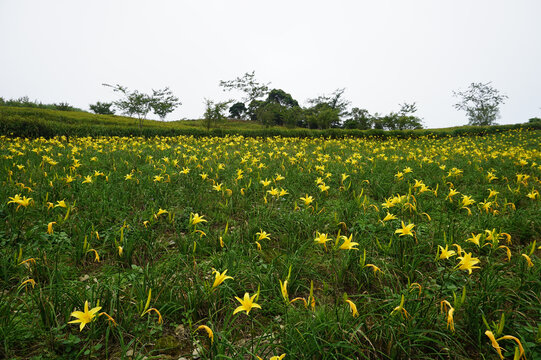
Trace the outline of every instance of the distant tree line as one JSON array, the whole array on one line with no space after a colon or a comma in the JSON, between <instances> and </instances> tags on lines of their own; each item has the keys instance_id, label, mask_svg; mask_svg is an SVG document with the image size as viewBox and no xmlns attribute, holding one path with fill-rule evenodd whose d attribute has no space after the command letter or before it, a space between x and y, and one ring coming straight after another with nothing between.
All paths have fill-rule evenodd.
<instances>
[{"instance_id":1,"label":"distant tree line","mask_svg":"<svg viewBox=\"0 0 541 360\"><path fill-rule=\"evenodd\" d=\"M203 122L206 128L216 127L219 122L228 119L256 121L268 127L273 126L298 127L312 129L324 129L337 128L366 130L370 129L393 130L423 129L422 119L415 115L418 109L416 102L399 104L399 109L388 114L371 113L366 109L358 107L349 108L351 104L344 96L345 88L338 89L331 93L306 100L307 106L301 106L293 96L282 89L270 88L270 83L262 83L256 80L254 71L232 80L220 81L219 85L225 91L237 90L245 94L241 99L218 102L205 99L205 111L203 115ZM110 102L97 102L89 106L91 111L97 114L113 115L117 111L131 117L136 116L139 120L139 127L143 126L142 121L151 111L162 120L182 104L169 88L154 90L148 94L119 85L102 84L120 95L118 100ZM500 114L499 107L508 97L497 90L488 83L472 83L465 91L453 91L453 96L459 100L454 106L457 110L465 111L470 125L486 126L493 125ZM83 111L64 102L56 104L46 104L29 100L27 96L16 99L6 100L0 97L0 106L26 107L68 111ZM538 117L529 119L530 123L541 121Z\"/></svg>"},{"instance_id":2,"label":"distant tree line","mask_svg":"<svg viewBox=\"0 0 541 360\"><path fill-rule=\"evenodd\" d=\"M226 91L237 90L242 92L246 95L239 101L228 101L229 107L229 118L256 121L268 126L274 126L299 127L313 129L343 128L352 129L386 129L391 130L422 129L421 119L413 114L418 110L416 104L403 104L398 112L392 112L387 115L370 114L367 110L355 107L349 110L350 102L344 98L345 89L337 89L332 93L307 100L308 106L301 106L297 100L293 98L291 94L281 89L269 89L269 83L260 83L255 78L255 71L233 80L225 81L220 81L219 85ZM223 103L218 103L223 109Z\"/></svg>"},{"instance_id":3,"label":"distant tree line","mask_svg":"<svg viewBox=\"0 0 541 360\"><path fill-rule=\"evenodd\" d=\"M16 99L5 99L0 96L0 106L22 107L33 108L37 108L54 110L69 111L84 111L80 109L72 106L65 102L49 104L44 104L35 100L33 101L28 98L28 96L24 96Z\"/></svg>"}]
</instances>

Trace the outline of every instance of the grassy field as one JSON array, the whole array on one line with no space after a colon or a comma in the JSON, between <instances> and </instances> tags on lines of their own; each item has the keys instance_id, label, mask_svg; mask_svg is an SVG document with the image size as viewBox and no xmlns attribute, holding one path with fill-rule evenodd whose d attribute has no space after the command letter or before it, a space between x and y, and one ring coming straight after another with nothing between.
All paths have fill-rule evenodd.
<instances>
[{"instance_id":1,"label":"grassy field","mask_svg":"<svg viewBox=\"0 0 541 360\"><path fill-rule=\"evenodd\" d=\"M191 359L279 359L351 359L541 359L541 146L541 131L516 130L487 136L375 140L363 139L204 137L79 137L42 139L0 137L0 357L17 359Z\"/></svg>"}]
</instances>

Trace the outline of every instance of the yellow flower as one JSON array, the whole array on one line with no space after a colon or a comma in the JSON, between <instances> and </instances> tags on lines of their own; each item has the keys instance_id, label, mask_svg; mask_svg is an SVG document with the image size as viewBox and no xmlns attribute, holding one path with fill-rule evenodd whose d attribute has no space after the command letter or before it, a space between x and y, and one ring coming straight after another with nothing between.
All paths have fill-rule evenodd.
<instances>
[{"instance_id":1,"label":"yellow flower","mask_svg":"<svg viewBox=\"0 0 541 360\"><path fill-rule=\"evenodd\" d=\"M276 176L274 180L275 182L280 181L286 178L279 174L276 174Z\"/></svg>"},{"instance_id":2,"label":"yellow flower","mask_svg":"<svg viewBox=\"0 0 541 360\"><path fill-rule=\"evenodd\" d=\"M214 190L220 192L218 191L222 191L222 189L223 183L219 183L221 184L213 185L213 188Z\"/></svg>"},{"instance_id":3,"label":"yellow flower","mask_svg":"<svg viewBox=\"0 0 541 360\"><path fill-rule=\"evenodd\" d=\"M98 252L94 249L90 249L86 251L86 253L90 252L94 252L95 257L94 261L96 262L100 262L100 258Z\"/></svg>"},{"instance_id":4,"label":"yellow flower","mask_svg":"<svg viewBox=\"0 0 541 360\"><path fill-rule=\"evenodd\" d=\"M32 198L28 198L25 196L24 196L21 198L19 194L18 194L13 197L10 197L11 200L7 202L9 203L14 203L18 204L16 211L22 206L26 208L32 201Z\"/></svg>"},{"instance_id":5,"label":"yellow flower","mask_svg":"<svg viewBox=\"0 0 541 360\"><path fill-rule=\"evenodd\" d=\"M319 188L321 192L325 192L329 190L330 186L324 184L326 183L321 183L323 184L318 185L318 189Z\"/></svg>"},{"instance_id":6,"label":"yellow flower","mask_svg":"<svg viewBox=\"0 0 541 360\"><path fill-rule=\"evenodd\" d=\"M413 224L409 224L406 226L403 221L401 222L402 228L400 229L398 229L394 232L400 236L403 236L408 235L413 236L413 232L412 230L415 225Z\"/></svg>"},{"instance_id":7,"label":"yellow flower","mask_svg":"<svg viewBox=\"0 0 541 360\"><path fill-rule=\"evenodd\" d=\"M265 187L269 185L270 185L271 181L267 179L263 180L261 180L260 183Z\"/></svg>"},{"instance_id":8,"label":"yellow flower","mask_svg":"<svg viewBox=\"0 0 541 360\"><path fill-rule=\"evenodd\" d=\"M56 222L49 222L47 228L47 233L49 234L53 234L53 224L56 224Z\"/></svg>"},{"instance_id":9,"label":"yellow flower","mask_svg":"<svg viewBox=\"0 0 541 360\"><path fill-rule=\"evenodd\" d=\"M24 281L19 285L18 290L22 289L26 284L31 284L32 288L34 288L36 284L35 280L34 280L30 278Z\"/></svg>"},{"instance_id":10,"label":"yellow flower","mask_svg":"<svg viewBox=\"0 0 541 360\"><path fill-rule=\"evenodd\" d=\"M286 279L283 283L281 282L283 281L279 280L281 292L283 298L286 303L289 303L289 299L287 289L287 285L288 281Z\"/></svg>"},{"instance_id":11,"label":"yellow flower","mask_svg":"<svg viewBox=\"0 0 541 360\"><path fill-rule=\"evenodd\" d=\"M459 257L456 258L460 260L460 261L458 265L456 266L461 270L467 270L470 274L472 273L472 269L481 268L478 266L474 266L479 263L481 262L478 258L474 258L472 257L472 253L467 253L463 256Z\"/></svg>"},{"instance_id":12,"label":"yellow flower","mask_svg":"<svg viewBox=\"0 0 541 360\"><path fill-rule=\"evenodd\" d=\"M55 207L53 208L59 207L66 208L67 206L67 205L64 200L60 200L62 201L57 201L57 204L53 206Z\"/></svg>"},{"instance_id":13,"label":"yellow flower","mask_svg":"<svg viewBox=\"0 0 541 360\"><path fill-rule=\"evenodd\" d=\"M359 244L355 242L352 242L352 235L354 234L350 234L349 238L345 236L341 236L341 239L345 240L339 248L341 249L348 250L359 250L355 246Z\"/></svg>"},{"instance_id":14,"label":"yellow flower","mask_svg":"<svg viewBox=\"0 0 541 360\"><path fill-rule=\"evenodd\" d=\"M133 174L131 173L126 175L125 174L125 179L126 181L129 180L133 179Z\"/></svg>"},{"instance_id":15,"label":"yellow flower","mask_svg":"<svg viewBox=\"0 0 541 360\"><path fill-rule=\"evenodd\" d=\"M257 295L258 294L254 294L251 298L248 292L246 292L243 299L242 299L238 297L234 297L242 304L234 310L233 314L235 314L241 311L246 311L247 316L252 308L257 308L261 309L261 306L254 302L254 300Z\"/></svg>"},{"instance_id":16,"label":"yellow flower","mask_svg":"<svg viewBox=\"0 0 541 360\"><path fill-rule=\"evenodd\" d=\"M16 203L19 204L19 200L20 201L23 199L20 196L20 194L17 194L13 197L9 197L10 200L6 203L8 204L12 203Z\"/></svg>"},{"instance_id":17,"label":"yellow flower","mask_svg":"<svg viewBox=\"0 0 541 360\"><path fill-rule=\"evenodd\" d=\"M153 179L154 182L161 182L164 178L163 176L159 175L155 175Z\"/></svg>"},{"instance_id":18,"label":"yellow flower","mask_svg":"<svg viewBox=\"0 0 541 360\"><path fill-rule=\"evenodd\" d=\"M300 197L300 201L301 199L307 207L308 206L313 202L313 197L306 194L305 197Z\"/></svg>"},{"instance_id":19,"label":"yellow flower","mask_svg":"<svg viewBox=\"0 0 541 360\"><path fill-rule=\"evenodd\" d=\"M206 180L208 178L208 174L206 173L201 173L200 175L202 179L202 180Z\"/></svg>"},{"instance_id":20,"label":"yellow flower","mask_svg":"<svg viewBox=\"0 0 541 360\"><path fill-rule=\"evenodd\" d=\"M403 313L406 318L408 318L409 314L408 313L404 307L405 299L404 295L402 293L400 304L396 307L395 307L391 313L391 315L392 315L398 312L399 313Z\"/></svg>"},{"instance_id":21,"label":"yellow flower","mask_svg":"<svg viewBox=\"0 0 541 360\"><path fill-rule=\"evenodd\" d=\"M211 340L211 344L213 343L214 337L213 331L207 326L205 325L200 325L195 331L202 330L206 331L208 335Z\"/></svg>"},{"instance_id":22,"label":"yellow flower","mask_svg":"<svg viewBox=\"0 0 541 360\"><path fill-rule=\"evenodd\" d=\"M534 191L533 189L530 193L529 192L526 196L531 199L533 200L537 198L539 198L539 193L538 191L534 189Z\"/></svg>"},{"instance_id":23,"label":"yellow flower","mask_svg":"<svg viewBox=\"0 0 541 360\"><path fill-rule=\"evenodd\" d=\"M383 220L382 221L384 222L396 219L398 218L394 215L388 212L387 213Z\"/></svg>"},{"instance_id":24,"label":"yellow flower","mask_svg":"<svg viewBox=\"0 0 541 360\"><path fill-rule=\"evenodd\" d=\"M279 192L276 188L272 187L274 188L271 188L271 190L267 190L267 194L268 193L272 196L279 196Z\"/></svg>"},{"instance_id":25,"label":"yellow flower","mask_svg":"<svg viewBox=\"0 0 541 360\"><path fill-rule=\"evenodd\" d=\"M214 272L215 276L215 279L213 284L212 289L214 289L220 285L223 282L228 279L233 279L233 277L227 276L226 277L227 269L221 273L215 270Z\"/></svg>"},{"instance_id":26,"label":"yellow flower","mask_svg":"<svg viewBox=\"0 0 541 360\"><path fill-rule=\"evenodd\" d=\"M281 188L279 195L280 196L284 196L288 194L288 193L285 189Z\"/></svg>"},{"instance_id":27,"label":"yellow flower","mask_svg":"<svg viewBox=\"0 0 541 360\"><path fill-rule=\"evenodd\" d=\"M258 241L260 241L264 239L266 239L270 240L270 233L266 233L266 232L261 230L261 231L256 233L256 236L258 236Z\"/></svg>"},{"instance_id":28,"label":"yellow flower","mask_svg":"<svg viewBox=\"0 0 541 360\"><path fill-rule=\"evenodd\" d=\"M528 267L532 267L535 265L532 262L530 257L529 256L525 254L520 254L526 259L528 266Z\"/></svg>"},{"instance_id":29,"label":"yellow flower","mask_svg":"<svg viewBox=\"0 0 541 360\"><path fill-rule=\"evenodd\" d=\"M89 175L84 177L84 181L81 183L92 183L92 177L93 176Z\"/></svg>"},{"instance_id":30,"label":"yellow flower","mask_svg":"<svg viewBox=\"0 0 541 360\"><path fill-rule=\"evenodd\" d=\"M203 218L205 216L203 215L199 216L199 214L197 213L191 213L190 219L191 217L190 224L192 225L196 225L203 222L207 222L208 221Z\"/></svg>"},{"instance_id":31,"label":"yellow flower","mask_svg":"<svg viewBox=\"0 0 541 360\"><path fill-rule=\"evenodd\" d=\"M448 246L447 244L445 248L441 247L443 246L438 246L441 251L439 258L440 259L444 260L456 255L456 252L453 250L448 250Z\"/></svg>"},{"instance_id":32,"label":"yellow flower","mask_svg":"<svg viewBox=\"0 0 541 360\"><path fill-rule=\"evenodd\" d=\"M286 355L285 353L279 356L273 356L268 360L282 360ZM258 360L264 360L261 357L257 356L256 356Z\"/></svg>"},{"instance_id":33,"label":"yellow flower","mask_svg":"<svg viewBox=\"0 0 541 360\"><path fill-rule=\"evenodd\" d=\"M452 333L453 332L455 331L454 324L454 320L453 315L455 310L446 299L440 302L441 313L447 312L446 321L447 319L447 327L451 329Z\"/></svg>"},{"instance_id":34,"label":"yellow flower","mask_svg":"<svg viewBox=\"0 0 541 360\"><path fill-rule=\"evenodd\" d=\"M155 214L154 215L155 218L158 218L160 215L168 213L168 211L163 209L159 208L158 212Z\"/></svg>"},{"instance_id":35,"label":"yellow flower","mask_svg":"<svg viewBox=\"0 0 541 360\"><path fill-rule=\"evenodd\" d=\"M363 267L369 267L373 269L374 274L376 274L379 270L379 272L383 273L383 272L380 268L373 264L367 264Z\"/></svg>"},{"instance_id":36,"label":"yellow flower","mask_svg":"<svg viewBox=\"0 0 541 360\"><path fill-rule=\"evenodd\" d=\"M352 316L355 317L359 316L359 314L356 305L351 300L347 299L348 300L344 300L349 304L351 312L352 312Z\"/></svg>"},{"instance_id":37,"label":"yellow flower","mask_svg":"<svg viewBox=\"0 0 541 360\"><path fill-rule=\"evenodd\" d=\"M473 232L472 235L470 238L466 239L466 241L471 242L478 246L480 246L480 239L482 235L481 233L480 233L476 235Z\"/></svg>"},{"instance_id":38,"label":"yellow flower","mask_svg":"<svg viewBox=\"0 0 541 360\"><path fill-rule=\"evenodd\" d=\"M471 196L463 195L462 198L461 203L462 207L466 207L475 203L475 200L472 199Z\"/></svg>"},{"instance_id":39,"label":"yellow flower","mask_svg":"<svg viewBox=\"0 0 541 360\"><path fill-rule=\"evenodd\" d=\"M96 314L101 308L102 307L96 307L89 310L89 306L88 301L85 301L84 310L85 311L76 311L72 312L70 316L75 317L78 319L68 322L69 323L80 323L80 332L84 328L86 324L90 323L94 318Z\"/></svg>"},{"instance_id":40,"label":"yellow flower","mask_svg":"<svg viewBox=\"0 0 541 360\"><path fill-rule=\"evenodd\" d=\"M329 239L327 234L324 233L322 234L318 232L316 233L317 237L313 240L319 244L324 244L329 241L332 239Z\"/></svg>"},{"instance_id":41,"label":"yellow flower","mask_svg":"<svg viewBox=\"0 0 541 360\"><path fill-rule=\"evenodd\" d=\"M488 198L490 199L492 197L496 197L499 193L499 192L492 189L487 189L489 190L489 194Z\"/></svg>"}]
</instances>

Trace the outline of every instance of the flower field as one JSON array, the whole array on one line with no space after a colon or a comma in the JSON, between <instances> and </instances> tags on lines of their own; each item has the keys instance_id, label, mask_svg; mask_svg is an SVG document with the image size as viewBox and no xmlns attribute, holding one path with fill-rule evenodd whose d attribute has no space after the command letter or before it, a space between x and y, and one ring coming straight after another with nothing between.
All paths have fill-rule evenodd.
<instances>
[{"instance_id":1,"label":"flower field","mask_svg":"<svg viewBox=\"0 0 541 360\"><path fill-rule=\"evenodd\" d=\"M29 359L196 359L532 359L541 358L541 131L514 130L485 136L403 139L246 138L241 136L213 137L127 137L31 139L0 137L0 358Z\"/></svg>"}]
</instances>

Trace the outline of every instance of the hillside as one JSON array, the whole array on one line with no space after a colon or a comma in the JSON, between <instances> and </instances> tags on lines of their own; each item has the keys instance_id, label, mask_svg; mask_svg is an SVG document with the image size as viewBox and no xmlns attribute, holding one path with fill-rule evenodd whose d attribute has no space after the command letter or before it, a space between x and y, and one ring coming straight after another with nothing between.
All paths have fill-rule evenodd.
<instances>
[{"instance_id":1,"label":"hillside","mask_svg":"<svg viewBox=\"0 0 541 360\"><path fill-rule=\"evenodd\" d=\"M385 137L403 136L414 137L429 135L439 137L463 135L467 134L472 135L492 133L518 128L541 129L541 124L528 124L502 125L486 127L477 127L467 126L438 129L406 130L386 131L377 129L365 130L348 130L338 129L316 130L301 128L289 128L278 126L268 128L256 122L236 120L226 120L207 130L202 120L183 120L167 122L151 120L142 120L142 129L138 125L138 119L129 117L113 115L99 115L86 112L14 107L0 107L0 135L28 137L80 136L171 136L182 135L205 136L209 135L218 136L239 134L246 136L283 136L316 137L372 136Z\"/></svg>"}]
</instances>

